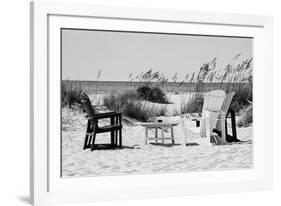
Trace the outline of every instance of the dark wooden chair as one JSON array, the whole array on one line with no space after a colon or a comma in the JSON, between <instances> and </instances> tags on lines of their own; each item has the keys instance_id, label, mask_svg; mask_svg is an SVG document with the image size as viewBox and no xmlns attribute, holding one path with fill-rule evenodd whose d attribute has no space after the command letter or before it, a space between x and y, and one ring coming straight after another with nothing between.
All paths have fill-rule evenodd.
<instances>
[{"instance_id":1,"label":"dark wooden chair","mask_svg":"<svg viewBox=\"0 0 281 206\"><path fill-rule=\"evenodd\" d=\"M99 146L94 144L96 143L95 142L96 134L110 132L111 134L111 144L102 144L107 148L111 148L122 147L122 113L115 112L99 113L97 114L91 104L89 97L84 93L81 97L81 102L84 112L86 112L88 121L83 149L91 148L91 152L92 151ZM98 121L101 119L106 119L104 118L110 119L110 125L103 126L99 126ZM119 138L119 146L118 143L118 136Z\"/></svg>"}]
</instances>

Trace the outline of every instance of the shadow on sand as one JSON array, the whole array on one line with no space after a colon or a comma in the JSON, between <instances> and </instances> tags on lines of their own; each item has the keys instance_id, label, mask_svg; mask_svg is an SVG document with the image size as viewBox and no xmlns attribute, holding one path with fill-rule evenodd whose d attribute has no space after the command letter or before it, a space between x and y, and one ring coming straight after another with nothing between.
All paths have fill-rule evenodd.
<instances>
[{"instance_id":1,"label":"shadow on sand","mask_svg":"<svg viewBox=\"0 0 281 206\"><path fill-rule=\"evenodd\" d=\"M214 146L223 146L230 145L245 144L252 144L252 140L250 140L244 141L240 140L238 141L230 142L226 142L225 144L225 142L222 144L217 144Z\"/></svg>"},{"instance_id":2,"label":"shadow on sand","mask_svg":"<svg viewBox=\"0 0 281 206\"><path fill-rule=\"evenodd\" d=\"M131 149L140 149L140 148L132 146L126 146L118 147L114 147L110 144L95 144L94 150L116 150Z\"/></svg>"},{"instance_id":3,"label":"shadow on sand","mask_svg":"<svg viewBox=\"0 0 281 206\"><path fill-rule=\"evenodd\" d=\"M244 144L252 144L252 140L248 140L246 141L240 141L232 142L224 144L216 144L213 146L224 146L229 145ZM201 146L197 143L187 143L186 146Z\"/></svg>"},{"instance_id":4,"label":"shadow on sand","mask_svg":"<svg viewBox=\"0 0 281 206\"><path fill-rule=\"evenodd\" d=\"M232 145L233 144L252 144L252 140L243 141L241 140L239 141L230 143L228 143Z\"/></svg>"},{"instance_id":5,"label":"shadow on sand","mask_svg":"<svg viewBox=\"0 0 281 206\"><path fill-rule=\"evenodd\" d=\"M187 143L186 146L201 146L197 143Z\"/></svg>"},{"instance_id":6,"label":"shadow on sand","mask_svg":"<svg viewBox=\"0 0 281 206\"><path fill-rule=\"evenodd\" d=\"M156 146L170 147L177 146L181 145L182 144L177 144L167 143L169 144L165 143L167 144L163 143L150 143L151 145Z\"/></svg>"}]
</instances>

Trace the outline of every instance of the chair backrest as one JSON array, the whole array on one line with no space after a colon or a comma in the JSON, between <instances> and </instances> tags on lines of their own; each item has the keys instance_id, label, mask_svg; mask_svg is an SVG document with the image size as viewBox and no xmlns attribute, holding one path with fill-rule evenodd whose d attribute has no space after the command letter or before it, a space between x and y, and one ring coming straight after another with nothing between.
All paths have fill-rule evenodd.
<instances>
[{"instance_id":1,"label":"chair backrest","mask_svg":"<svg viewBox=\"0 0 281 206\"><path fill-rule=\"evenodd\" d=\"M221 108L222 111L225 112L226 115L228 111L232 100L235 94L235 92L228 92L230 93L226 94L224 101Z\"/></svg>"},{"instance_id":2,"label":"chair backrest","mask_svg":"<svg viewBox=\"0 0 281 206\"><path fill-rule=\"evenodd\" d=\"M225 92L222 90L214 90L205 94L203 106L202 113L204 110L215 111L220 111L222 107L222 105L226 95L225 96Z\"/></svg>"},{"instance_id":3,"label":"chair backrest","mask_svg":"<svg viewBox=\"0 0 281 206\"><path fill-rule=\"evenodd\" d=\"M222 90L214 90L205 94L202 112L202 117L204 117L206 114L206 110L214 112L221 111L221 110L225 97L226 96L224 91ZM205 136L206 134L206 123L204 118L202 118L201 122L200 123L200 134L201 136ZM210 119L209 126L210 124L210 130L212 130L215 126L217 121L217 117L213 116Z\"/></svg>"},{"instance_id":4,"label":"chair backrest","mask_svg":"<svg viewBox=\"0 0 281 206\"><path fill-rule=\"evenodd\" d=\"M235 94L235 92L229 92L225 97L224 101L222 105L221 109L225 114L226 116L228 112L231 104L231 102ZM217 130L221 131L221 126L220 122L217 122L216 127Z\"/></svg>"},{"instance_id":5,"label":"chair backrest","mask_svg":"<svg viewBox=\"0 0 281 206\"><path fill-rule=\"evenodd\" d=\"M84 110L87 114L88 117L93 117L95 113L95 112L92 106L89 98L87 94L83 93L81 96L81 100L82 106Z\"/></svg>"}]
</instances>

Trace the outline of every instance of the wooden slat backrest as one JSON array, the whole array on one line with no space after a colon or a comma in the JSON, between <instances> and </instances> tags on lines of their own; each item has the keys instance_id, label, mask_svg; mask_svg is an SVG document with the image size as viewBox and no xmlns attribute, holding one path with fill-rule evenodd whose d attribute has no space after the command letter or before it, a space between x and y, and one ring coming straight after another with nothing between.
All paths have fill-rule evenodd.
<instances>
[{"instance_id":1,"label":"wooden slat backrest","mask_svg":"<svg viewBox=\"0 0 281 206\"><path fill-rule=\"evenodd\" d=\"M225 97L225 92L222 90L213 90L213 91L206 93L205 97L204 98L204 102L202 112L202 119L200 123L200 134L201 136L205 136L206 134L206 125L205 120L204 118L206 114L206 110L214 112L222 111L221 110ZM210 120L210 129L211 129L215 126L217 119L217 117L213 116Z\"/></svg>"},{"instance_id":2,"label":"wooden slat backrest","mask_svg":"<svg viewBox=\"0 0 281 206\"><path fill-rule=\"evenodd\" d=\"M85 111L86 112L88 117L93 117L95 113L90 101L90 100L87 94L85 94L85 93L81 95L81 100L82 106Z\"/></svg>"},{"instance_id":3,"label":"wooden slat backrest","mask_svg":"<svg viewBox=\"0 0 281 206\"><path fill-rule=\"evenodd\" d=\"M228 111L232 100L235 94L235 92L229 92L226 96L222 105L221 109L226 115Z\"/></svg>"},{"instance_id":4,"label":"wooden slat backrest","mask_svg":"<svg viewBox=\"0 0 281 206\"><path fill-rule=\"evenodd\" d=\"M206 93L205 97L204 98L203 110L216 111L220 111L222 107L223 102L225 98L225 92L222 90L213 90L213 91Z\"/></svg>"},{"instance_id":5,"label":"wooden slat backrest","mask_svg":"<svg viewBox=\"0 0 281 206\"><path fill-rule=\"evenodd\" d=\"M229 92L226 96L222 105L221 109L225 114L226 116L228 112L231 104L231 102L235 94L235 92ZM221 126L220 122L217 122L216 127L217 130L221 131Z\"/></svg>"}]
</instances>

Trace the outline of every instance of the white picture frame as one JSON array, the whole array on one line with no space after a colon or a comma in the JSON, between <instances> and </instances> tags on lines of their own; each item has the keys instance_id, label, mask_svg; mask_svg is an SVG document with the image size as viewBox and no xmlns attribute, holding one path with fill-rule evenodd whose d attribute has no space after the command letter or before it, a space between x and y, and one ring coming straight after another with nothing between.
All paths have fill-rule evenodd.
<instances>
[{"instance_id":1,"label":"white picture frame","mask_svg":"<svg viewBox=\"0 0 281 206\"><path fill-rule=\"evenodd\" d=\"M272 17L264 16L245 15L183 11L143 8L112 7L79 3L65 3L42 1L31 2L31 116L31 153L30 157L31 163L31 179L30 186L31 201L35 205L54 203L89 202L96 201L187 195L192 194L204 194L228 192L239 192L259 190L267 190L272 188L273 178L272 172L273 162L272 150L273 146L273 81L272 51ZM56 74L57 68L60 58L58 47L60 42L57 35L60 28L67 27L93 28L98 26L104 29L139 30L156 30L160 32L187 32L193 28L195 33L206 34L213 34L231 36L254 36L254 44L255 67L254 76L254 101L258 103L254 107L254 132L255 138L254 151L254 166L251 170L217 171L180 173L149 175L138 175L74 178L62 179L59 174L60 160L59 142L56 138L60 128L56 126L60 120L56 116L60 97L56 87L60 82L60 76Z\"/></svg>"}]
</instances>

